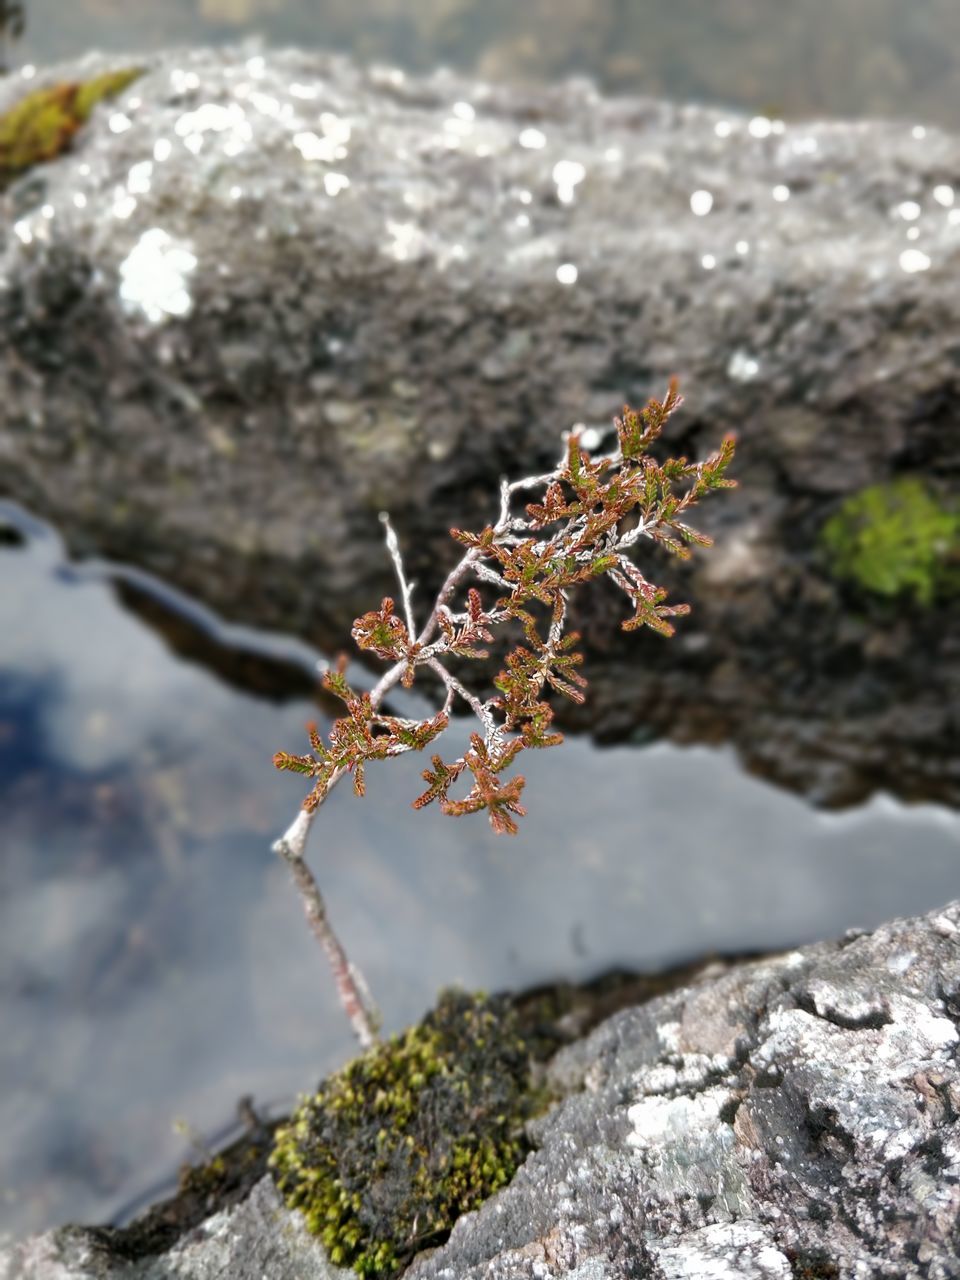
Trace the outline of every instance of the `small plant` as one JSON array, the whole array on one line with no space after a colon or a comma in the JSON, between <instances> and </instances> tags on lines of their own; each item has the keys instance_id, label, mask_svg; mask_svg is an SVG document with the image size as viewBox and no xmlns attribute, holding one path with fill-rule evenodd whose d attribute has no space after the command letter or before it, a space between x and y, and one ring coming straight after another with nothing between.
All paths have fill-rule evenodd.
<instances>
[{"instance_id":1,"label":"small plant","mask_svg":"<svg viewBox=\"0 0 960 1280\"><path fill-rule=\"evenodd\" d=\"M509 771L523 751L556 746L563 737L553 730L549 691L583 703L585 686L576 633L565 634L572 591L606 576L627 596L633 613L621 624L626 631L647 627L666 637L673 634L672 618L689 611L686 604L666 604L666 590L648 580L631 557L644 539L683 559L712 540L687 524L689 510L708 493L735 484L724 477L735 448L728 436L716 454L697 464L678 457L659 464L648 453L682 400L673 382L665 398L616 419L617 444L611 453L591 457L578 430L567 434L562 459L551 472L501 484L498 520L477 533L450 530L465 552L448 575L425 621L418 629L396 534L384 515L387 546L396 571L402 603L401 616L390 598L354 621L353 636L359 646L392 664L371 691L357 692L347 683L344 659L323 677L325 684L347 707L324 741L314 725L309 726L310 753L275 755L275 767L304 775L312 784L298 817L274 848L289 864L314 932L328 956L343 1006L363 1047L376 1040L377 1016L368 989L331 929L317 884L304 859L307 836L319 806L343 776L352 775L355 794L364 795L368 764L432 745L447 727L454 704L461 701L479 721L468 750L450 761L435 753L423 775L427 788L413 803L418 810L435 802L443 814L456 817L485 811L497 834L514 834L523 815L524 776ZM409 689L421 669L434 673L446 695L434 716L418 721L389 714L382 709L387 693L399 684ZM499 633L510 631L521 638L509 649L490 695L484 698L470 691L449 669L450 661L487 659Z\"/></svg>"},{"instance_id":2,"label":"small plant","mask_svg":"<svg viewBox=\"0 0 960 1280\"><path fill-rule=\"evenodd\" d=\"M821 540L830 557L833 573L872 593L888 597L911 595L918 604L930 605L940 590L949 588L951 559L955 560L960 550L960 512L943 505L919 477L905 476L886 484L871 486L847 498L822 529Z\"/></svg>"},{"instance_id":3,"label":"small plant","mask_svg":"<svg viewBox=\"0 0 960 1280\"><path fill-rule=\"evenodd\" d=\"M89 118L96 105L119 94L144 73L140 67L102 74L88 81L63 83L36 90L23 98L0 117L0 189L19 175L36 165L56 158L70 146L74 137Z\"/></svg>"},{"instance_id":4,"label":"small plant","mask_svg":"<svg viewBox=\"0 0 960 1280\"><path fill-rule=\"evenodd\" d=\"M447 992L422 1023L374 1047L322 1083L316 1094L303 1099L287 1125L278 1131L270 1165L288 1206L302 1211L307 1227L322 1240L334 1265L350 1265L360 1276L394 1276L418 1250L444 1240L459 1215L474 1209L509 1181L528 1149L523 1126L541 1100L529 1084L530 1050L520 1033L517 1016L507 1001Z\"/></svg>"}]
</instances>

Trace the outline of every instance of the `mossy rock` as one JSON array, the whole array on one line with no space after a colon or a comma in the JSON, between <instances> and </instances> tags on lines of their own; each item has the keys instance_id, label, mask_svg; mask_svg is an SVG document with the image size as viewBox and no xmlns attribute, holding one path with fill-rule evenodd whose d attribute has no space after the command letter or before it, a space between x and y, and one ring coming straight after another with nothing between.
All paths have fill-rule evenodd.
<instances>
[{"instance_id":1,"label":"mossy rock","mask_svg":"<svg viewBox=\"0 0 960 1280\"><path fill-rule=\"evenodd\" d=\"M321 1085L316 1094L303 1100L287 1126L279 1130L270 1164L288 1205L303 1212L308 1228L322 1240L334 1264L351 1266L361 1276L387 1277L397 1274L418 1250L444 1240L459 1214L475 1209L510 1180L527 1151L523 1125L539 1101L529 1085L530 1057L514 1012L506 1001L447 992L422 1023L359 1057Z\"/></svg>"},{"instance_id":2,"label":"mossy rock","mask_svg":"<svg viewBox=\"0 0 960 1280\"><path fill-rule=\"evenodd\" d=\"M107 73L85 82L60 84L38 90L28 95L0 117L0 188L17 175L40 163L53 159L68 147L77 131L88 119L95 105L120 93L144 72L139 68L131 68Z\"/></svg>"},{"instance_id":3,"label":"mossy rock","mask_svg":"<svg viewBox=\"0 0 960 1280\"><path fill-rule=\"evenodd\" d=\"M849 497L823 527L820 540L828 556L831 573L883 598L910 595L920 604L931 605L937 596L957 590L960 552L960 512L943 504L919 477L903 477L890 483L872 486Z\"/></svg>"}]
</instances>

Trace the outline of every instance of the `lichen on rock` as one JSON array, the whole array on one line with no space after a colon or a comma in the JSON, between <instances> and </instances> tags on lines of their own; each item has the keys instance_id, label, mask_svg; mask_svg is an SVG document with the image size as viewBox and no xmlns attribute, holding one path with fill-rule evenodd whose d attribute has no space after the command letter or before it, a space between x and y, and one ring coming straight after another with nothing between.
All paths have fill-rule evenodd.
<instances>
[{"instance_id":1,"label":"lichen on rock","mask_svg":"<svg viewBox=\"0 0 960 1280\"><path fill-rule=\"evenodd\" d=\"M448 991L421 1023L358 1057L301 1103L288 1125L278 1132L270 1165L288 1206L302 1211L308 1228L321 1239L335 1265L350 1265L360 1276L392 1276L421 1248L444 1241L459 1214L475 1209L509 1181L527 1151L523 1125L536 1106L537 1095L530 1087L530 1055L513 1011L506 1001Z\"/></svg>"},{"instance_id":2,"label":"lichen on rock","mask_svg":"<svg viewBox=\"0 0 960 1280\"><path fill-rule=\"evenodd\" d=\"M28 94L0 117L0 187L17 175L39 163L53 159L68 147L77 131L87 121L96 104L120 93L143 73L141 68L128 68L102 74L84 82L66 82L40 89Z\"/></svg>"},{"instance_id":3,"label":"lichen on rock","mask_svg":"<svg viewBox=\"0 0 960 1280\"><path fill-rule=\"evenodd\" d=\"M821 540L829 555L834 575L852 581L873 594L890 597L911 594L919 604L927 605L950 584L950 561L960 553L960 513L943 504L923 480L915 476L905 476L886 484L873 485L849 497L823 527Z\"/></svg>"}]
</instances>

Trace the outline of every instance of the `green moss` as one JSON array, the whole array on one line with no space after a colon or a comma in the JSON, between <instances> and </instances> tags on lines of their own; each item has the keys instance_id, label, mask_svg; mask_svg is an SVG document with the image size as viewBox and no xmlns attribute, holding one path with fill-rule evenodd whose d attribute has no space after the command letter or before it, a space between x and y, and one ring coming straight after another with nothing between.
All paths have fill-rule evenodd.
<instances>
[{"instance_id":1,"label":"green moss","mask_svg":"<svg viewBox=\"0 0 960 1280\"><path fill-rule=\"evenodd\" d=\"M181 1167L178 1179L178 1192L207 1198L215 1196L225 1184L227 1175L227 1165L222 1156L215 1156L204 1163L197 1165L187 1164Z\"/></svg>"},{"instance_id":2,"label":"green moss","mask_svg":"<svg viewBox=\"0 0 960 1280\"><path fill-rule=\"evenodd\" d=\"M445 992L436 1009L417 1026L364 1054L321 1085L316 1094L303 1100L287 1126L279 1130L270 1164L288 1205L303 1212L309 1229L321 1238L334 1264L352 1266L360 1276L386 1277L396 1274L418 1249L443 1240L460 1214L475 1208L509 1181L527 1151L522 1126L539 1100L528 1088L529 1054L517 1028L516 1015L504 1001Z\"/></svg>"},{"instance_id":3,"label":"green moss","mask_svg":"<svg viewBox=\"0 0 960 1280\"><path fill-rule=\"evenodd\" d=\"M930 604L938 594L955 586L956 578L950 571L960 552L960 511L944 506L918 477L905 477L887 484L873 486L849 497L823 527L820 540L830 558L831 570L838 577L853 581L871 593L889 597L910 593L920 604Z\"/></svg>"},{"instance_id":4,"label":"green moss","mask_svg":"<svg viewBox=\"0 0 960 1280\"><path fill-rule=\"evenodd\" d=\"M138 67L101 75L87 82L61 84L38 90L28 95L0 117L0 185L37 164L54 158L67 148L76 132L88 119L95 105L103 100L117 95L143 73Z\"/></svg>"}]
</instances>

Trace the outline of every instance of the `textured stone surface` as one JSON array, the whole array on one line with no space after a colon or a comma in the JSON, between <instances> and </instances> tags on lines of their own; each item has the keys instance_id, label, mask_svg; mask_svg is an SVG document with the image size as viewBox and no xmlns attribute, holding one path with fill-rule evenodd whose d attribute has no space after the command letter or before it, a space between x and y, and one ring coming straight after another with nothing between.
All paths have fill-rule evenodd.
<instances>
[{"instance_id":1,"label":"textured stone surface","mask_svg":"<svg viewBox=\"0 0 960 1280\"><path fill-rule=\"evenodd\" d=\"M159 1258L128 1262L112 1252L105 1238L81 1228L66 1228L0 1252L0 1277L4 1280L122 1280L215 1280L221 1276L236 1280L348 1280L353 1274L333 1267L299 1218L285 1211L270 1178L264 1178L239 1206L213 1215Z\"/></svg>"},{"instance_id":2,"label":"textured stone surface","mask_svg":"<svg viewBox=\"0 0 960 1280\"><path fill-rule=\"evenodd\" d=\"M558 432L578 419L595 425L681 374L689 405L672 439L690 455L714 447L725 430L738 429L740 492L704 513L719 547L668 578L697 610L673 644L615 633L620 601L597 593L581 612L593 692L581 719L605 740L669 732L682 739L733 740L748 764L829 804L855 800L880 785L910 797L960 799L958 637L953 600L909 612L834 583L817 536L848 494L903 473L919 473L941 497L957 486L957 292L960 228L949 206L960 147L948 134L901 125L782 125L639 99L605 99L583 84L522 92L441 74L423 82L313 54L224 51L148 55L146 76L92 120L70 155L27 176L0 197L0 490L53 519L77 551L95 551L145 566L236 618L295 631L328 647L342 644L353 616L392 587L376 512L389 505L424 599L455 552L446 528L485 521L500 472L524 473L555 454ZM94 72L105 64L96 60L43 73L29 84ZM693 212L694 192L713 197L709 213ZM0 85L0 109L24 86Z\"/></svg>"},{"instance_id":3,"label":"textured stone surface","mask_svg":"<svg viewBox=\"0 0 960 1280\"><path fill-rule=\"evenodd\" d=\"M704 977L692 986L614 1016L556 1056L549 1070L553 1086L566 1098L534 1124L536 1149L503 1192L458 1221L448 1242L410 1267L408 1280L547 1280L637 1280L865 1278L947 1280L960 1272L960 1076L957 1063L960 1014L960 902L936 914ZM272 1279L327 1276L320 1253L264 1180L244 1205L210 1219L162 1257L128 1264L110 1255L109 1236L71 1227L0 1255L1 1280L81 1280L110 1277L138 1280L224 1275Z\"/></svg>"},{"instance_id":4,"label":"textured stone surface","mask_svg":"<svg viewBox=\"0 0 960 1280\"><path fill-rule=\"evenodd\" d=\"M767 1280L795 1277L952 1277L960 1271L960 1137L957 1056L960 979L960 905L925 920L893 923L875 933L757 963L612 1018L584 1041L560 1052L552 1076L562 1087L585 1086L544 1122L540 1148L525 1164L506 1193L458 1223L447 1246L409 1272L417 1280L552 1276L681 1278L709 1276Z\"/></svg>"}]
</instances>

